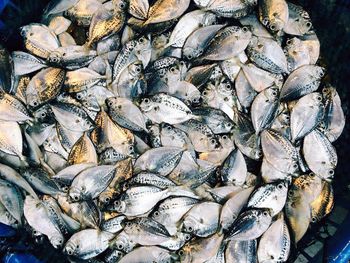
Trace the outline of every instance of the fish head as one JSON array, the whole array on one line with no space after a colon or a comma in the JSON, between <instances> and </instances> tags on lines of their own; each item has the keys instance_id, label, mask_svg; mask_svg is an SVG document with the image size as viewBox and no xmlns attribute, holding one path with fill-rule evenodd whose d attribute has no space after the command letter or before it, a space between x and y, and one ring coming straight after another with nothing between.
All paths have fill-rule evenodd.
<instances>
[{"instance_id":1,"label":"fish head","mask_svg":"<svg viewBox=\"0 0 350 263\"><path fill-rule=\"evenodd\" d=\"M142 100L141 98L140 107L141 111L146 112L147 112L151 111L154 107L155 106L153 102L152 102L150 98L143 98Z\"/></svg>"},{"instance_id":2,"label":"fish head","mask_svg":"<svg viewBox=\"0 0 350 263\"><path fill-rule=\"evenodd\" d=\"M204 51L203 49L199 48L195 49L191 47L185 47L183 50L183 56L187 58L185 59L191 60L200 56Z\"/></svg>"},{"instance_id":3,"label":"fish head","mask_svg":"<svg viewBox=\"0 0 350 263\"><path fill-rule=\"evenodd\" d=\"M122 0L112 0L112 5L114 6L114 10L117 11L121 11L126 10L126 9L128 6L128 1Z\"/></svg>"},{"instance_id":4,"label":"fish head","mask_svg":"<svg viewBox=\"0 0 350 263\"><path fill-rule=\"evenodd\" d=\"M33 35L34 33L32 27L28 26L30 25L25 25L27 26L20 27L20 35L25 38L26 38L30 35Z\"/></svg>"},{"instance_id":5,"label":"fish head","mask_svg":"<svg viewBox=\"0 0 350 263\"><path fill-rule=\"evenodd\" d=\"M53 247L57 249L62 247L64 243L64 237L60 235L56 235L58 236L54 236L50 237L50 241Z\"/></svg>"},{"instance_id":6,"label":"fish head","mask_svg":"<svg viewBox=\"0 0 350 263\"><path fill-rule=\"evenodd\" d=\"M128 67L129 74L135 79L139 79L143 74L143 65L142 61L139 60L134 63L130 64Z\"/></svg>"},{"instance_id":7,"label":"fish head","mask_svg":"<svg viewBox=\"0 0 350 263\"><path fill-rule=\"evenodd\" d=\"M183 232L192 234L193 233L196 231L198 224L198 223L195 219L191 217L187 217L183 222L182 227Z\"/></svg>"},{"instance_id":8,"label":"fish head","mask_svg":"<svg viewBox=\"0 0 350 263\"><path fill-rule=\"evenodd\" d=\"M285 195L286 197L288 190L288 181L286 180L284 181L282 181L276 184L276 195Z\"/></svg>"},{"instance_id":9,"label":"fish head","mask_svg":"<svg viewBox=\"0 0 350 263\"><path fill-rule=\"evenodd\" d=\"M135 245L135 243L131 240L130 239L127 234L123 231L113 240L113 247L117 249L127 253L131 251Z\"/></svg>"},{"instance_id":10,"label":"fish head","mask_svg":"<svg viewBox=\"0 0 350 263\"><path fill-rule=\"evenodd\" d=\"M313 72L314 70L313 75L317 78L322 78L325 74L325 68L323 67L317 66L313 68Z\"/></svg>"},{"instance_id":11,"label":"fish head","mask_svg":"<svg viewBox=\"0 0 350 263\"><path fill-rule=\"evenodd\" d=\"M120 213L124 213L126 210L126 205L125 201L121 200L115 200L113 203L113 210L114 210Z\"/></svg>"},{"instance_id":12,"label":"fish head","mask_svg":"<svg viewBox=\"0 0 350 263\"><path fill-rule=\"evenodd\" d=\"M39 123L52 123L54 120L54 116L52 111L49 105L46 104L34 111L33 114L35 121Z\"/></svg>"},{"instance_id":13,"label":"fish head","mask_svg":"<svg viewBox=\"0 0 350 263\"><path fill-rule=\"evenodd\" d=\"M77 202L81 200L83 193L82 194L82 189L81 189L77 187L71 187L69 190L69 200L72 202Z\"/></svg>"},{"instance_id":14,"label":"fish head","mask_svg":"<svg viewBox=\"0 0 350 263\"><path fill-rule=\"evenodd\" d=\"M63 251L66 255L71 256L76 255L78 250L77 245L78 244L74 244L76 243L72 241L68 241L65 246L63 250Z\"/></svg>"},{"instance_id":15,"label":"fish head","mask_svg":"<svg viewBox=\"0 0 350 263\"><path fill-rule=\"evenodd\" d=\"M152 53L151 38L150 34L148 34L148 35L140 37L137 41L135 48L135 54L138 59L142 62L143 68L146 68L148 64L150 61Z\"/></svg>"},{"instance_id":16,"label":"fish head","mask_svg":"<svg viewBox=\"0 0 350 263\"><path fill-rule=\"evenodd\" d=\"M274 16L271 20L270 18L269 24L268 26L271 31L279 31L284 27L285 23L282 19L277 16Z\"/></svg>"},{"instance_id":17,"label":"fish head","mask_svg":"<svg viewBox=\"0 0 350 263\"><path fill-rule=\"evenodd\" d=\"M53 53L52 51L47 59L48 62L54 65L59 65L63 60L63 54L61 52L57 51L53 51Z\"/></svg>"},{"instance_id":18,"label":"fish head","mask_svg":"<svg viewBox=\"0 0 350 263\"><path fill-rule=\"evenodd\" d=\"M257 210L257 215L259 219L259 223L260 222L264 224L270 224L272 220L272 216L273 212L272 209L264 209L266 208Z\"/></svg>"}]
</instances>

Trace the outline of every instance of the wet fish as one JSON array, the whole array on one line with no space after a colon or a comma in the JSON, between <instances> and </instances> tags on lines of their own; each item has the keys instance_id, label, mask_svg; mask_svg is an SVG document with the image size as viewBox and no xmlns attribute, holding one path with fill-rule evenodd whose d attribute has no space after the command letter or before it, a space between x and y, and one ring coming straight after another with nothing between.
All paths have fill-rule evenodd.
<instances>
[{"instance_id":1,"label":"wet fish","mask_svg":"<svg viewBox=\"0 0 350 263\"><path fill-rule=\"evenodd\" d=\"M284 0L196 0L192 3L188 0L53 0L43 12L42 23L33 23L20 28L22 49L10 53L0 45L0 222L23 232L23 239L30 235L39 243L49 242L55 248L63 251L62 261L99 263L104 262L186 262L190 263L259 262L288 262L291 249L305 234L311 224L318 222L330 214L334 205L333 183L338 157L332 142L338 139L345 127L345 116L337 90L327 82L321 84L325 70L320 60L320 42L314 30L309 14L301 7Z\"/></svg>"}]
</instances>

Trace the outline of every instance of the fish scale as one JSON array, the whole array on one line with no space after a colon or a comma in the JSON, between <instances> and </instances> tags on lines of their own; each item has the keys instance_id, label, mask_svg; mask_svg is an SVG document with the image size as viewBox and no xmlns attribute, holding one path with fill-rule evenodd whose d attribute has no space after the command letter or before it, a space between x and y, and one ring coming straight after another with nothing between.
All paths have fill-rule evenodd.
<instances>
[{"instance_id":1,"label":"fish scale","mask_svg":"<svg viewBox=\"0 0 350 263\"><path fill-rule=\"evenodd\" d=\"M13 186L1 194L0 222L22 230L35 231L37 238L45 236L44 247L49 243L66 255L62 260L71 259L90 262L117 261L130 263L149 262L172 263L278 262L288 262L292 248L306 233L310 225L321 220L330 213L334 204L333 181L338 158L332 144L340 135L346 122L338 93L323 78L325 70L320 64L320 43L314 31L310 16L303 8L283 0L159 0L153 1L138 0L54 0L43 13L43 24L33 23L20 28L23 50L10 53L0 47L0 82L6 86L0 93L0 160L0 178ZM316 94L315 100L310 103L306 99ZM321 85L322 93L315 92Z\"/></svg>"}]
</instances>

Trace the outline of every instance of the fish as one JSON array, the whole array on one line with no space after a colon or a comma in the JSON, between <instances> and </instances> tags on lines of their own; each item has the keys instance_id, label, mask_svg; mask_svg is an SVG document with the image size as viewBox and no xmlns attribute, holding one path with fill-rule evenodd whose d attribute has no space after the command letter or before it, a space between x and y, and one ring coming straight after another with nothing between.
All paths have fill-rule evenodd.
<instances>
[{"instance_id":1,"label":"fish","mask_svg":"<svg viewBox=\"0 0 350 263\"><path fill-rule=\"evenodd\" d=\"M324 106L322 102L322 95L319 93L310 93L301 98L292 109L290 119L291 117L291 132L292 142L299 140L304 137L319 125L324 116ZM305 117L306 114L308 116L306 121Z\"/></svg>"},{"instance_id":2,"label":"fish","mask_svg":"<svg viewBox=\"0 0 350 263\"><path fill-rule=\"evenodd\" d=\"M288 228L284 220L283 216L280 216L276 221L272 223L268 230L263 234L259 242L257 253L259 261L263 262L271 260L286 261L289 255L291 247L291 242Z\"/></svg>"},{"instance_id":3,"label":"fish","mask_svg":"<svg viewBox=\"0 0 350 263\"><path fill-rule=\"evenodd\" d=\"M315 91L319 88L321 78L323 77L325 72L323 68L319 66L313 65L305 65L298 68L291 73L283 85L280 94L280 100L294 100L300 98L300 97Z\"/></svg>"},{"instance_id":4,"label":"fish","mask_svg":"<svg viewBox=\"0 0 350 263\"><path fill-rule=\"evenodd\" d=\"M186 262L190 263L259 262L286 262L291 260L294 248L307 232L332 213L335 202L338 157L335 146L345 127L346 109L341 100L343 96L330 81L321 53L321 44L309 14L304 7L282 0L154 0L53 0L42 11L40 23L30 23L18 29L20 36L17 50L0 45L0 223L21 233L22 242L31 241L33 250L50 245L60 255L62 261L100 263L105 262ZM5 242L12 240L6 233Z\"/></svg>"},{"instance_id":5,"label":"fish","mask_svg":"<svg viewBox=\"0 0 350 263\"><path fill-rule=\"evenodd\" d=\"M267 27L272 31L279 31L283 29L287 23L289 18L289 8L287 2L284 0L269 0L265 1L259 2L259 18L262 24Z\"/></svg>"},{"instance_id":6,"label":"fish","mask_svg":"<svg viewBox=\"0 0 350 263\"><path fill-rule=\"evenodd\" d=\"M193 234L200 237L207 237L215 233L218 229L219 215L221 209L221 205L213 202L201 202L203 203L196 204L185 214L183 218L182 227L185 232Z\"/></svg>"},{"instance_id":7,"label":"fish","mask_svg":"<svg viewBox=\"0 0 350 263\"><path fill-rule=\"evenodd\" d=\"M258 208L254 208L256 209L251 209L244 212L240 214L240 215L229 229L225 238L225 240L233 240L244 241L253 240L259 237L267 230L271 223L272 217L269 209L263 208L264 209Z\"/></svg>"},{"instance_id":8,"label":"fish","mask_svg":"<svg viewBox=\"0 0 350 263\"><path fill-rule=\"evenodd\" d=\"M23 38L26 49L34 55L44 59L48 58L51 52L58 48L60 46L59 42L55 33L46 26L42 24L37 23L33 23L22 27L20 30L20 33Z\"/></svg>"},{"instance_id":9,"label":"fish","mask_svg":"<svg viewBox=\"0 0 350 263\"><path fill-rule=\"evenodd\" d=\"M85 229L87 230L82 230L74 234L66 243L63 250L66 254L71 256L75 256L82 259L87 259L92 258L100 254L108 248L110 242L114 236L114 234L107 232L94 229Z\"/></svg>"},{"instance_id":10,"label":"fish","mask_svg":"<svg viewBox=\"0 0 350 263\"><path fill-rule=\"evenodd\" d=\"M287 181L283 182L269 184L266 184L256 189L252 194L247 204L247 207L262 208L266 208L270 209L271 216L274 216L282 210L287 198L288 186Z\"/></svg>"}]
</instances>

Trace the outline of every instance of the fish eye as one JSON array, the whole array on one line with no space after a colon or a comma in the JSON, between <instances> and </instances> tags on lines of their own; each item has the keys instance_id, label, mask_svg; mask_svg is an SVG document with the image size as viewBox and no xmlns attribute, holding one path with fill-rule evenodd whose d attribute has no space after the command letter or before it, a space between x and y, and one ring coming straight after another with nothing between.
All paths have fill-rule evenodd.
<instances>
[{"instance_id":1,"label":"fish eye","mask_svg":"<svg viewBox=\"0 0 350 263\"><path fill-rule=\"evenodd\" d=\"M208 95L208 92L207 91L203 91L203 95L206 96Z\"/></svg>"},{"instance_id":2,"label":"fish eye","mask_svg":"<svg viewBox=\"0 0 350 263\"><path fill-rule=\"evenodd\" d=\"M183 66L185 66L185 62L184 61L180 61L180 65Z\"/></svg>"},{"instance_id":3,"label":"fish eye","mask_svg":"<svg viewBox=\"0 0 350 263\"><path fill-rule=\"evenodd\" d=\"M154 216L157 216L155 217L159 216L159 212L157 211L155 211L154 214Z\"/></svg>"},{"instance_id":4,"label":"fish eye","mask_svg":"<svg viewBox=\"0 0 350 263\"><path fill-rule=\"evenodd\" d=\"M271 25L270 28L270 29L274 31L276 29L275 25Z\"/></svg>"},{"instance_id":5,"label":"fish eye","mask_svg":"<svg viewBox=\"0 0 350 263\"><path fill-rule=\"evenodd\" d=\"M315 174L312 172L308 174L310 175L309 176L313 178L314 176L315 178Z\"/></svg>"},{"instance_id":6,"label":"fish eye","mask_svg":"<svg viewBox=\"0 0 350 263\"><path fill-rule=\"evenodd\" d=\"M106 202L104 203L109 203L110 199L109 197L106 197L104 201Z\"/></svg>"},{"instance_id":7,"label":"fish eye","mask_svg":"<svg viewBox=\"0 0 350 263\"><path fill-rule=\"evenodd\" d=\"M140 67L136 67L136 72L139 72L137 73L141 72L141 68Z\"/></svg>"},{"instance_id":8,"label":"fish eye","mask_svg":"<svg viewBox=\"0 0 350 263\"><path fill-rule=\"evenodd\" d=\"M37 101L33 101L33 103L32 103L34 107L38 106L38 102Z\"/></svg>"},{"instance_id":9,"label":"fish eye","mask_svg":"<svg viewBox=\"0 0 350 263\"><path fill-rule=\"evenodd\" d=\"M318 101L322 101L322 97L321 96L317 96L316 98Z\"/></svg>"},{"instance_id":10,"label":"fish eye","mask_svg":"<svg viewBox=\"0 0 350 263\"><path fill-rule=\"evenodd\" d=\"M227 135L223 135L222 138L223 140L227 140L228 138L228 136Z\"/></svg>"},{"instance_id":11,"label":"fish eye","mask_svg":"<svg viewBox=\"0 0 350 263\"><path fill-rule=\"evenodd\" d=\"M298 168L298 164L296 163L294 163L293 166L294 169L297 169Z\"/></svg>"},{"instance_id":12,"label":"fish eye","mask_svg":"<svg viewBox=\"0 0 350 263\"><path fill-rule=\"evenodd\" d=\"M170 70L171 72L175 72L175 68L173 67L171 67Z\"/></svg>"},{"instance_id":13,"label":"fish eye","mask_svg":"<svg viewBox=\"0 0 350 263\"><path fill-rule=\"evenodd\" d=\"M43 118L46 117L46 113L44 112L42 112L40 116Z\"/></svg>"},{"instance_id":14,"label":"fish eye","mask_svg":"<svg viewBox=\"0 0 350 263\"><path fill-rule=\"evenodd\" d=\"M273 96L277 96L277 91L273 91L272 94Z\"/></svg>"},{"instance_id":15,"label":"fish eye","mask_svg":"<svg viewBox=\"0 0 350 263\"><path fill-rule=\"evenodd\" d=\"M264 154L260 151L257 152L258 157L262 157L263 155Z\"/></svg>"},{"instance_id":16,"label":"fish eye","mask_svg":"<svg viewBox=\"0 0 350 263\"><path fill-rule=\"evenodd\" d=\"M122 203L118 200L117 199L114 203L115 206L120 206L121 204Z\"/></svg>"},{"instance_id":17,"label":"fish eye","mask_svg":"<svg viewBox=\"0 0 350 263\"><path fill-rule=\"evenodd\" d=\"M185 240L188 241L192 238L191 237L190 235L185 235Z\"/></svg>"},{"instance_id":18,"label":"fish eye","mask_svg":"<svg viewBox=\"0 0 350 263\"><path fill-rule=\"evenodd\" d=\"M123 245L122 244L118 244L117 248L118 246L118 249L123 249Z\"/></svg>"},{"instance_id":19,"label":"fish eye","mask_svg":"<svg viewBox=\"0 0 350 263\"><path fill-rule=\"evenodd\" d=\"M73 198L76 202L77 200L78 202L79 198L78 196L74 196Z\"/></svg>"},{"instance_id":20,"label":"fish eye","mask_svg":"<svg viewBox=\"0 0 350 263\"><path fill-rule=\"evenodd\" d=\"M130 145L129 148L128 146L129 151L133 151L134 149L134 147Z\"/></svg>"},{"instance_id":21,"label":"fish eye","mask_svg":"<svg viewBox=\"0 0 350 263\"><path fill-rule=\"evenodd\" d=\"M188 54L187 57L187 59L191 60L193 57L191 54Z\"/></svg>"},{"instance_id":22,"label":"fish eye","mask_svg":"<svg viewBox=\"0 0 350 263\"><path fill-rule=\"evenodd\" d=\"M283 184L278 184L277 188L278 186L278 189L281 189L279 190L283 189Z\"/></svg>"},{"instance_id":23,"label":"fish eye","mask_svg":"<svg viewBox=\"0 0 350 263\"><path fill-rule=\"evenodd\" d=\"M139 43L144 43L145 39L144 38L140 38L139 41Z\"/></svg>"},{"instance_id":24,"label":"fish eye","mask_svg":"<svg viewBox=\"0 0 350 263\"><path fill-rule=\"evenodd\" d=\"M231 86L228 82L228 84L226 84L226 88L229 89L231 88Z\"/></svg>"},{"instance_id":25,"label":"fish eye","mask_svg":"<svg viewBox=\"0 0 350 263\"><path fill-rule=\"evenodd\" d=\"M186 229L190 232L194 231L193 230L193 227L190 226Z\"/></svg>"},{"instance_id":26,"label":"fish eye","mask_svg":"<svg viewBox=\"0 0 350 263\"><path fill-rule=\"evenodd\" d=\"M291 45L292 44L292 40L290 39L289 38L286 42L287 45Z\"/></svg>"},{"instance_id":27,"label":"fish eye","mask_svg":"<svg viewBox=\"0 0 350 263\"><path fill-rule=\"evenodd\" d=\"M314 223L318 222L317 221L317 218L316 217L312 217L311 221Z\"/></svg>"},{"instance_id":28,"label":"fish eye","mask_svg":"<svg viewBox=\"0 0 350 263\"><path fill-rule=\"evenodd\" d=\"M143 99L143 101L144 103L149 104L150 102L151 101L147 98Z\"/></svg>"},{"instance_id":29,"label":"fish eye","mask_svg":"<svg viewBox=\"0 0 350 263\"><path fill-rule=\"evenodd\" d=\"M266 211L264 211L263 214L264 216L268 216L270 214Z\"/></svg>"},{"instance_id":30,"label":"fish eye","mask_svg":"<svg viewBox=\"0 0 350 263\"><path fill-rule=\"evenodd\" d=\"M82 98L81 94L77 94L76 98L77 96L77 99L81 100L80 99Z\"/></svg>"},{"instance_id":31,"label":"fish eye","mask_svg":"<svg viewBox=\"0 0 350 263\"><path fill-rule=\"evenodd\" d=\"M73 255L73 251L69 250L67 252L68 255Z\"/></svg>"},{"instance_id":32,"label":"fish eye","mask_svg":"<svg viewBox=\"0 0 350 263\"><path fill-rule=\"evenodd\" d=\"M242 28L243 32L248 32L248 28L246 27L244 27Z\"/></svg>"},{"instance_id":33,"label":"fish eye","mask_svg":"<svg viewBox=\"0 0 350 263\"><path fill-rule=\"evenodd\" d=\"M179 256L183 256L185 254L183 250L180 250L179 252Z\"/></svg>"},{"instance_id":34,"label":"fish eye","mask_svg":"<svg viewBox=\"0 0 350 263\"><path fill-rule=\"evenodd\" d=\"M126 226L131 227L132 225L132 223L131 222L127 222L126 225Z\"/></svg>"},{"instance_id":35,"label":"fish eye","mask_svg":"<svg viewBox=\"0 0 350 263\"><path fill-rule=\"evenodd\" d=\"M309 29L312 25L312 23L311 22L307 22L306 25Z\"/></svg>"},{"instance_id":36,"label":"fish eye","mask_svg":"<svg viewBox=\"0 0 350 263\"><path fill-rule=\"evenodd\" d=\"M125 6L125 5L122 1L119 5L120 8L124 8Z\"/></svg>"},{"instance_id":37,"label":"fish eye","mask_svg":"<svg viewBox=\"0 0 350 263\"><path fill-rule=\"evenodd\" d=\"M215 139L211 139L210 142L213 146L214 145L216 144L216 140Z\"/></svg>"},{"instance_id":38,"label":"fish eye","mask_svg":"<svg viewBox=\"0 0 350 263\"><path fill-rule=\"evenodd\" d=\"M328 172L329 175L333 176L334 174L334 170L332 169L331 168Z\"/></svg>"},{"instance_id":39,"label":"fish eye","mask_svg":"<svg viewBox=\"0 0 350 263\"><path fill-rule=\"evenodd\" d=\"M266 26L267 26L269 22L268 18L266 16L264 19L263 17L262 24Z\"/></svg>"}]
</instances>

